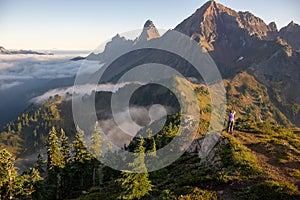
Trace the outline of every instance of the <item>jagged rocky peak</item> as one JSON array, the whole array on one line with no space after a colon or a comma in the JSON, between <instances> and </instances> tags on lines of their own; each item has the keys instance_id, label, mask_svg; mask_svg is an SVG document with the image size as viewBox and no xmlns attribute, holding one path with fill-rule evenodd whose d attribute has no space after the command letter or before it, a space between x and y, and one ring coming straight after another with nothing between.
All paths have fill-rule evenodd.
<instances>
[{"instance_id":1,"label":"jagged rocky peak","mask_svg":"<svg viewBox=\"0 0 300 200\"><path fill-rule=\"evenodd\" d=\"M201 7L192 15L177 26L175 29L176 30L185 34L189 36L197 41L204 47L209 51L213 51L217 42L222 42L229 43L226 45L234 45L230 43L231 38L233 42L238 38L244 38L248 36L255 36L259 39L264 39L268 37L268 33L272 30L265 24L263 20L255 16L249 12L237 12L225 6L214 1L208 1ZM247 41L243 41L242 44L247 43Z\"/></svg>"},{"instance_id":2,"label":"jagged rocky peak","mask_svg":"<svg viewBox=\"0 0 300 200\"><path fill-rule=\"evenodd\" d=\"M148 19L144 25L143 31L142 32L139 38L139 41L147 41L151 40L155 38L159 38L160 36L160 35L153 22L154 21L149 20Z\"/></svg>"},{"instance_id":3,"label":"jagged rocky peak","mask_svg":"<svg viewBox=\"0 0 300 200\"><path fill-rule=\"evenodd\" d=\"M148 19L144 25L144 28L150 28L154 27L155 29L155 26L153 22L154 21L149 20Z\"/></svg>"},{"instance_id":4,"label":"jagged rocky peak","mask_svg":"<svg viewBox=\"0 0 300 200\"><path fill-rule=\"evenodd\" d=\"M239 12L239 17L237 20L241 22L241 28L242 28L246 29L251 36L254 35L255 35L260 39L266 39L268 35L268 32L272 32L272 31L268 25L260 18L247 11L245 12Z\"/></svg>"},{"instance_id":5,"label":"jagged rocky peak","mask_svg":"<svg viewBox=\"0 0 300 200\"><path fill-rule=\"evenodd\" d=\"M112 39L111 41L126 41L127 39L119 34L116 34Z\"/></svg>"},{"instance_id":6,"label":"jagged rocky peak","mask_svg":"<svg viewBox=\"0 0 300 200\"><path fill-rule=\"evenodd\" d=\"M283 27L280 31L280 33L283 33L281 34L288 32L298 32L298 34L300 30L300 26L296 23L293 21L291 21L287 26Z\"/></svg>"},{"instance_id":7,"label":"jagged rocky peak","mask_svg":"<svg viewBox=\"0 0 300 200\"><path fill-rule=\"evenodd\" d=\"M300 26L296 23L293 21L291 21L287 26L282 28L279 32L280 37L282 38L296 50L300 50Z\"/></svg>"},{"instance_id":8,"label":"jagged rocky peak","mask_svg":"<svg viewBox=\"0 0 300 200\"><path fill-rule=\"evenodd\" d=\"M193 14L188 18L178 25L175 29L176 30L191 37L193 39L197 41L202 46L209 51L214 50L214 43L218 36L218 31L219 26L221 21L219 19L224 17L224 13L227 13L228 17L233 15L237 16L237 13L230 9L224 6L213 1L208 1ZM232 19L227 18L226 21L230 20Z\"/></svg>"},{"instance_id":9,"label":"jagged rocky peak","mask_svg":"<svg viewBox=\"0 0 300 200\"><path fill-rule=\"evenodd\" d=\"M113 37L111 41L106 44L105 48L105 52L116 51L118 51L118 49L126 49L130 48L133 44L133 41L131 40L129 40L122 36L118 34L117 35Z\"/></svg>"},{"instance_id":10,"label":"jagged rocky peak","mask_svg":"<svg viewBox=\"0 0 300 200\"><path fill-rule=\"evenodd\" d=\"M268 34L267 36L269 36L265 39L272 40L277 40L275 39L279 36L279 32L277 26L275 22L272 22L268 24L268 30L269 28Z\"/></svg>"},{"instance_id":11,"label":"jagged rocky peak","mask_svg":"<svg viewBox=\"0 0 300 200\"><path fill-rule=\"evenodd\" d=\"M288 27L294 27L296 25L294 21L291 21L288 25Z\"/></svg>"},{"instance_id":12,"label":"jagged rocky peak","mask_svg":"<svg viewBox=\"0 0 300 200\"><path fill-rule=\"evenodd\" d=\"M278 32L277 26L275 22L271 22L271 24L270 22L268 26L270 31L274 32Z\"/></svg>"},{"instance_id":13,"label":"jagged rocky peak","mask_svg":"<svg viewBox=\"0 0 300 200\"><path fill-rule=\"evenodd\" d=\"M300 26L296 23L293 21L291 21L285 28L289 31L293 31L299 29L300 29Z\"/></svg>"}]
</instances>

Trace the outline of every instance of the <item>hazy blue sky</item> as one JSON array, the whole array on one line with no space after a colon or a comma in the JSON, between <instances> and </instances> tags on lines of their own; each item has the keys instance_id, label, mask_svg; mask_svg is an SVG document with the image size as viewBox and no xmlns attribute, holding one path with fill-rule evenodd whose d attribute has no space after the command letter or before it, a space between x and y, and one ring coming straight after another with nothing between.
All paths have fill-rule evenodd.
<instances>
[{"instance_id":1,"label":"hazy blue sky","mask_svg":"<svg viewBox=\"0 0 300 200\"><path fill-rule=\"evenodd\" d=\"M132 30L141 28L147 19L152 19L158 28L168 29L173 28L206 2L205 0L104 0L43 0L0 0L0 45L10 49L79 49L92 50L104 41L116 34ZM217 0L217 2L236 10L249 11L260 17L267 23L275 21L279 28L286 25L292 20L300 24L300 0Z\"/></svg>"}]
</instances>

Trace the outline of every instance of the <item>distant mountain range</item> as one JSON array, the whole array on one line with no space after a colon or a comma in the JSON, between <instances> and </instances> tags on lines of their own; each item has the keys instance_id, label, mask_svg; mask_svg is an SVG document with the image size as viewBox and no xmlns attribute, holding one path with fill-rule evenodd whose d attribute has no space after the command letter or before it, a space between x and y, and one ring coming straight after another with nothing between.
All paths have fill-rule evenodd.
<instances>
[{"instance_id":1,"label":"distant mountain range","mask_svg":"<svg viewBox=\"0 0 300 200\"><path fill-rule=\"evenodd\" d=\"M185 34L205 48L215 62L224 80L227 92L229 108L235 109L241 117L251 116L256 121L275 121L287 126L300 125L300 87L296 87L300 84L300 55L299 51L300 37L300 26L293 21L279 31L274 21L268 25L261 19L248 12L237 12L214 1L209 1L205 4L189 17L176 26L174 30ZM137 66L142 63L159 63L174 67L187 76L192 76L195 74L189 65L181 60L166 57L159 52L148 50L142 52L133 52L119 59L112 63L111 70L106 73L104 82L113 82L131 67ZM96 60L105 63L119 55L123 52L128 52L135 47L140 45L165 42L164 39L168 33L160 35L153 22L149 19L144 25L142 33L134 40L129 40L117 34L111 41L107 43L102 53L93 53L87 56L86 60ZM34 53L41 54L41 53L30 51L9 51L1 46L0 51L3 54ZM63 85L64 80L61 80L57 83Z\"/></svg>"},{"instance_id":2,"label":"distant mountain range","mask_svg":"<svg viewBox=\"0 0 300 200\"><path fill-rule=\"evenodd\" d=\"M29 54L44 55L53 55L52 53L48 54L34 51L30 50L16 50L12 51L8 50L1 46L0 47L0 54Z\"/></svg>"},{"instance_id":3,"label":"distant mountain range","mask_svg":"<svg viewBox=\"0 0 300 200\"><path fill-rule=\"evenodd\" d=\"M214 1L208 1L192 15L176 26L174 30L181 32L197 42L208 51L215 62L225 82L229 84L233 80L243 80L245 74L265 88L267 94L256 94L259 96L267 96L273 108L271 110L262 106L261 107L251 104L254 107L258 107L255 114L259 120L267 120L268 116L282 122L289 121L293 124L300 126L300 87L294 87L300 84L300 26L293 21L279 31L274 21L268 25L263 20L249 12L237 12ZM86 59L93 60L98 60L105 62L124 52L128 52L134 47L146 42L163 42L164 38L168 32L160 36L153 22L149 20L145 23L142 34L135 40L129 40L117 34L106 46L104 52L97 54L90 54ZM113 63L115 65L107 76L107 80L118 77L126 70L126 66L131 67L140 63L139 55L130 54L123 58ZM152 61L161 63L183 69L182 63L175 59L164 60L163 56L158 53L148 51L143 59L147 59L149 63ZM238 105L233 102L242 100L236 96L235 100L229 99L230 105L245 115L251 112L246 109L247 105ZM192 75L193 71L186 67L185 71ZM231 98L235 99L235 96L228 94ZM237 78L242 74L243 78ZM241 91L237 87L235 91ZM255 90L258 88L251 88Z\"/></svg>"}]
</instances>

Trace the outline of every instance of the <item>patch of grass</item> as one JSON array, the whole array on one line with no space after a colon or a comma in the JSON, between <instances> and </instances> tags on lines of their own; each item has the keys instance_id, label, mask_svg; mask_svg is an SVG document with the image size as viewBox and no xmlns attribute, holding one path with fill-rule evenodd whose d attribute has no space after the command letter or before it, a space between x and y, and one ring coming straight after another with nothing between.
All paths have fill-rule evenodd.
<instances>
[{"instance_id":1,"label":"patch of grass","mask_svg":"<svg viewBox=\"0 0 300 200\"><path fill-rule=\"evenodd\" d=\"M294 169L293 171L288 174L292 177L299 178L300 178L300 170Z\"/></svg>"},{"instance_id":2,"label":"patch of grass","mask_svg":"<svg viewBox=\"0 0 300 200\"><path fill-rule=\"evenodd\" d=\"M265 139L269 139L273 144L282 144L282 141L279 140L286 140L288 144L292 146L296 149L300 149L300 139L299 135L295 129L293 129L287 128L272 122L268 122L254 123L255 122L247 123L241 122L237 125L237 129L241 130L241 131L253 133L262 135Z\"/></svg>"},{"instance_id":3,"label":"patch of grass","mask_svg":"<svg viewBox=\"0 0 300 200\"><path fill-rule=\"evenodd\" d=\"M178 200L196 200L194 199L201 200L217 200L219 199L216 193L214 192L209 191L200 189L196 187L194 188L189 187L185 187L184 190L185 192L189 192L188 193L183 195L179 195ZM189 190L193 189L192 190L192 191Z\"/></svg>"},{"instance_id":4,"label":"patch of grass","mask_svg":"<svg viewBox=\"0 0 300 200\"><path fill-rule=\"evenodd\" d=\"M267 200L284 200L289 198L296 194L298 190L296 186L291 184L277 182L275 181L266 181L249 187L243 192L243 196L250 200L258 200L262 199Z\"/></svg>"},{"instance_id":5,"label":"patch of grass","mask_svg":"<svg viewBox=\"0 0 300 200\"><path fill-rule=\"evenodd\" d=\"M222 149L221 155L223 166L223 172L218 174L220 174L223 178L224 176L224 181L226 182L231 179L230 176L233 179L241 179L241 180L250 178L255 178L260 175L261 175L262 171L262 170L254 154L248 148L243 145L236 139L232 136L230 135L226 135L226 136L229 140L229 142L223 150Z\"/></svg>"}]
</instances>

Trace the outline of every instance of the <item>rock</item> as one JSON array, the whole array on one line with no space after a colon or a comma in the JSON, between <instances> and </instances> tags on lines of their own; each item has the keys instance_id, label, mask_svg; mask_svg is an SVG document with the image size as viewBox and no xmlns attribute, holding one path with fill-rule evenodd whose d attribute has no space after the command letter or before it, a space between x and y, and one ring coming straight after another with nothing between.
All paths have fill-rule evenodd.
<instances>
[{"instance_id":1,"label":"rock","mask_svg":"<svg viewBox=\"0 0 300 200\"><path fill-rule=\"evenodd\" d=\"M138 40L139 41L148 41L153 39L161 37L160 36L160 35L154 24L151 20L147 20L145 24L142 32Z\"/></svg>"},{"instance_id":2,"label":"rock","mask_svg":"<svg viewBox=\"0 0 300 200\"><path fill-rule=\"evenodd\" d=\"M187 151L189 153L197 153L199 157L200 160L199 165L202 166L208 166L219 167L222 165L221 154L221 153L223 149L229 142L230 141L226 138L221 136L217 133L211 133L213 134L208 134L204 137L197 139L193 141L190 147Z\"/></svg>"},{"instance_id":3,"label":"rock","mask_svg":"<svg viewBox=\"0 0 300 200\"><path fill-rule=\"evenodd\" d=\"M279 32L279 36L285 40L290 45L296 50L300 50L300 26L294 22L292 20L287 26L282 28Z\"/></svg>"}]
</instances>

